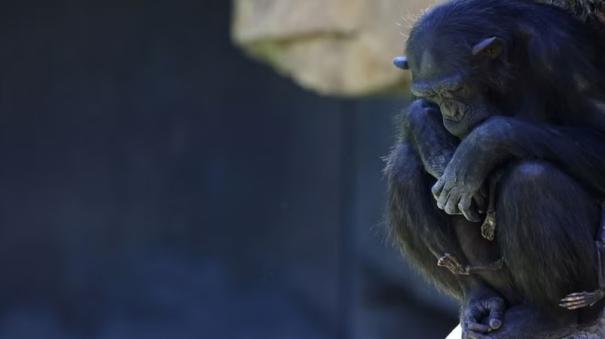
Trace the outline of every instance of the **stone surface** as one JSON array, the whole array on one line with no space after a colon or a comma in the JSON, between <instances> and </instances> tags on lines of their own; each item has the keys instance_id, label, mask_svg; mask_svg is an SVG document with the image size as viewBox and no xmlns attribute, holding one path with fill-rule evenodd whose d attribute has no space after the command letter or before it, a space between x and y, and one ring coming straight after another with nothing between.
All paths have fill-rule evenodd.
<instances>
[{"instance_id":1,"label":"stone surface","mask_svg":"<svg viewBox=\"0 0 605 339\"><path fill-rule=\"evenodd\" d=\"M425 0L377 0L235 0L232 34L235 42L251 55L274 66L282 73L290 76L301 85L323 94L352 96L369 94L390 90L406 84L407 74L393 70L391 58L402 53L405 36L411 25L422 11L434 2Z\"/></svg>"}]
</instances>

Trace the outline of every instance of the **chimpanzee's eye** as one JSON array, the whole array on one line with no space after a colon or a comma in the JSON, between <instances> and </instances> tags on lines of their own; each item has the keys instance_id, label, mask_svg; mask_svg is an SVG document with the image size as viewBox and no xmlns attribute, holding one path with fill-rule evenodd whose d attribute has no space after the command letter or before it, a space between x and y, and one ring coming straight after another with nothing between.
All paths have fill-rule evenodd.
<instances>
[{"instance_id":1,"label":"chimpanzee's eye","mask_svg":"<svg viewBox=\"0 0 605 339\"><path fill-rule=\"evenodd\" d=\"M428 89L424 89L420 90L412 88L411 91L413 95L419 98L424 98L428 100L432 100L431 99L436 97L436 93L432 90Z\"/></svg>"},{"instance_id":2,"label":"chimpanzee's eye","mask_svg":"<svg viewBox=\"0 0 605 339\"><path fill-rule=\"evenodd\" d=\"M430 100L435 98L438 95L433 91L428 91L424 93L424 96L425 98Z\"/></svg>"},{"instance_id":3,"label":"chimpanzee's eye","mask_svg":"<svg viewBox=\"0 0 605 339\"><path fill-rule=\"evenodd\" d=\"M450 90L451 95L458 97L463 97L467 96L468 92L468 87L462 84L455 87Z\"/></svg>"}]
</instances>

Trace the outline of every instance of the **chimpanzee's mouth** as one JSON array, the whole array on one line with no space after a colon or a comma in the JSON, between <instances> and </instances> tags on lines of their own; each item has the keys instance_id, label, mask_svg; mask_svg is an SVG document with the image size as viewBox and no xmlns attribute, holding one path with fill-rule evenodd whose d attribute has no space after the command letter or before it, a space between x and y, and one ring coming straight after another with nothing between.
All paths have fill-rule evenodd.
<instances>
[{"instance_id":1,"label":"chimpanzee's mouth","mask_svg":"<svg viewBox=\"0 0 605 339\"><path fill-rule=\"evenodd\" d=\"M442 114L445 121L446 120L453 122L459 122L466 116L466 112L463 110L455 110L452 115L452 111L448 111L447 113L443 112Z\"/></svg>"},{"instance_id":2,"label":"chimpanzee's mouth","mask_svg":"<svg viewBox=\"0 0 605 339\"><path fill-rule=\"evenodd\" d=\"M468 106L461 103L462 102L451 100L442 103L441 108L442 114L444 119L453 122L460 122L465 117L468 110Z\"/></svg>"}]
</instances>

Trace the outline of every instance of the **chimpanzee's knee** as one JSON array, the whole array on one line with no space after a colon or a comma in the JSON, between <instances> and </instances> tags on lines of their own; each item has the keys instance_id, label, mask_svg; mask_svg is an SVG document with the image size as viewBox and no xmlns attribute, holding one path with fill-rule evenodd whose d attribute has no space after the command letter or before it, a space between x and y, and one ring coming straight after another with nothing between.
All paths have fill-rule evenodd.
<instances>
[{"instance_id":1,"label":"chimpanzee's knee","mask_svg":"<svg viewBox=\"0 0 605 339\"><path fill-rule=\"evenodd\" d=\"M555 309L559 299L571 292L596 289L596 281L594 239L599 220L599 210L597 201L586 192L575 180L552 164L535 161L525 161L512 166L504 175L498 185L498 195L496 211L497 219L496 237L506 264L512 273L515 284L524 298L534 303Z\"/></svg>"},{"instance_id":2,"label":"chimpanzee's knee","mask_svg":"<svg viewBox=\"0 0 605 339\"><path fill-rule=\"evenodd\" d=\"M507 183L506 187L515 186L516 189L532 186L541 186L557 176L560 175L559 170L549 163L537 161L524 161L510 167L505 179Z\"/></svg>"},{"instance_id":3,"label":"chimpanzee's knee","mask_svg":"<svg viewBox=\"0 0 605 339\"><path fill-rule=\"evenodd\" d=\"M509 167L498 184L499 202L500 207L507 209L514 207L518 210L524 210L528 207L543 207L539 210L534 210L532 214L538 216L545 216L565 214L573 218L578 214L549 208L555 205L589 206L592 211L596 205L596 200L574 179L552 164L541 161L523 161Z\"/></svg>"}]
</instances>

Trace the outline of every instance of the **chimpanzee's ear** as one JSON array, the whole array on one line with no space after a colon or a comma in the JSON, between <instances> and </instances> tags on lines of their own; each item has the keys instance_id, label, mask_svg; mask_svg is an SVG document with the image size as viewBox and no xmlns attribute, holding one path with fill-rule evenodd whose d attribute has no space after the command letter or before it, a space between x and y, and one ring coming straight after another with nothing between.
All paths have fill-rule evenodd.
<instances>
[{"instance_id":1,"label":"chimpanzee's ear","mask_svg":"<svg viewBox=\"0 0 605 339\"><path fill-rule=\"evenodd\" d=\"M504 49L504 41L497 37L490 37L483 40L473 46L472 52L473 56L483 56L487 57L491 59L495 59L500 56Z\"/></svg>"},{"instance_id":2,"label":"chimpanzee's ear","mask_svg":"<svg viewBox=\"0 0 605 339\"><path fill-rule=\"evenodd\" d=\"M406 56L398 56L393 59L393 63L396 67L404 70L408 70L409 69L409 65Z\"/></svg>"}]
</instances>

